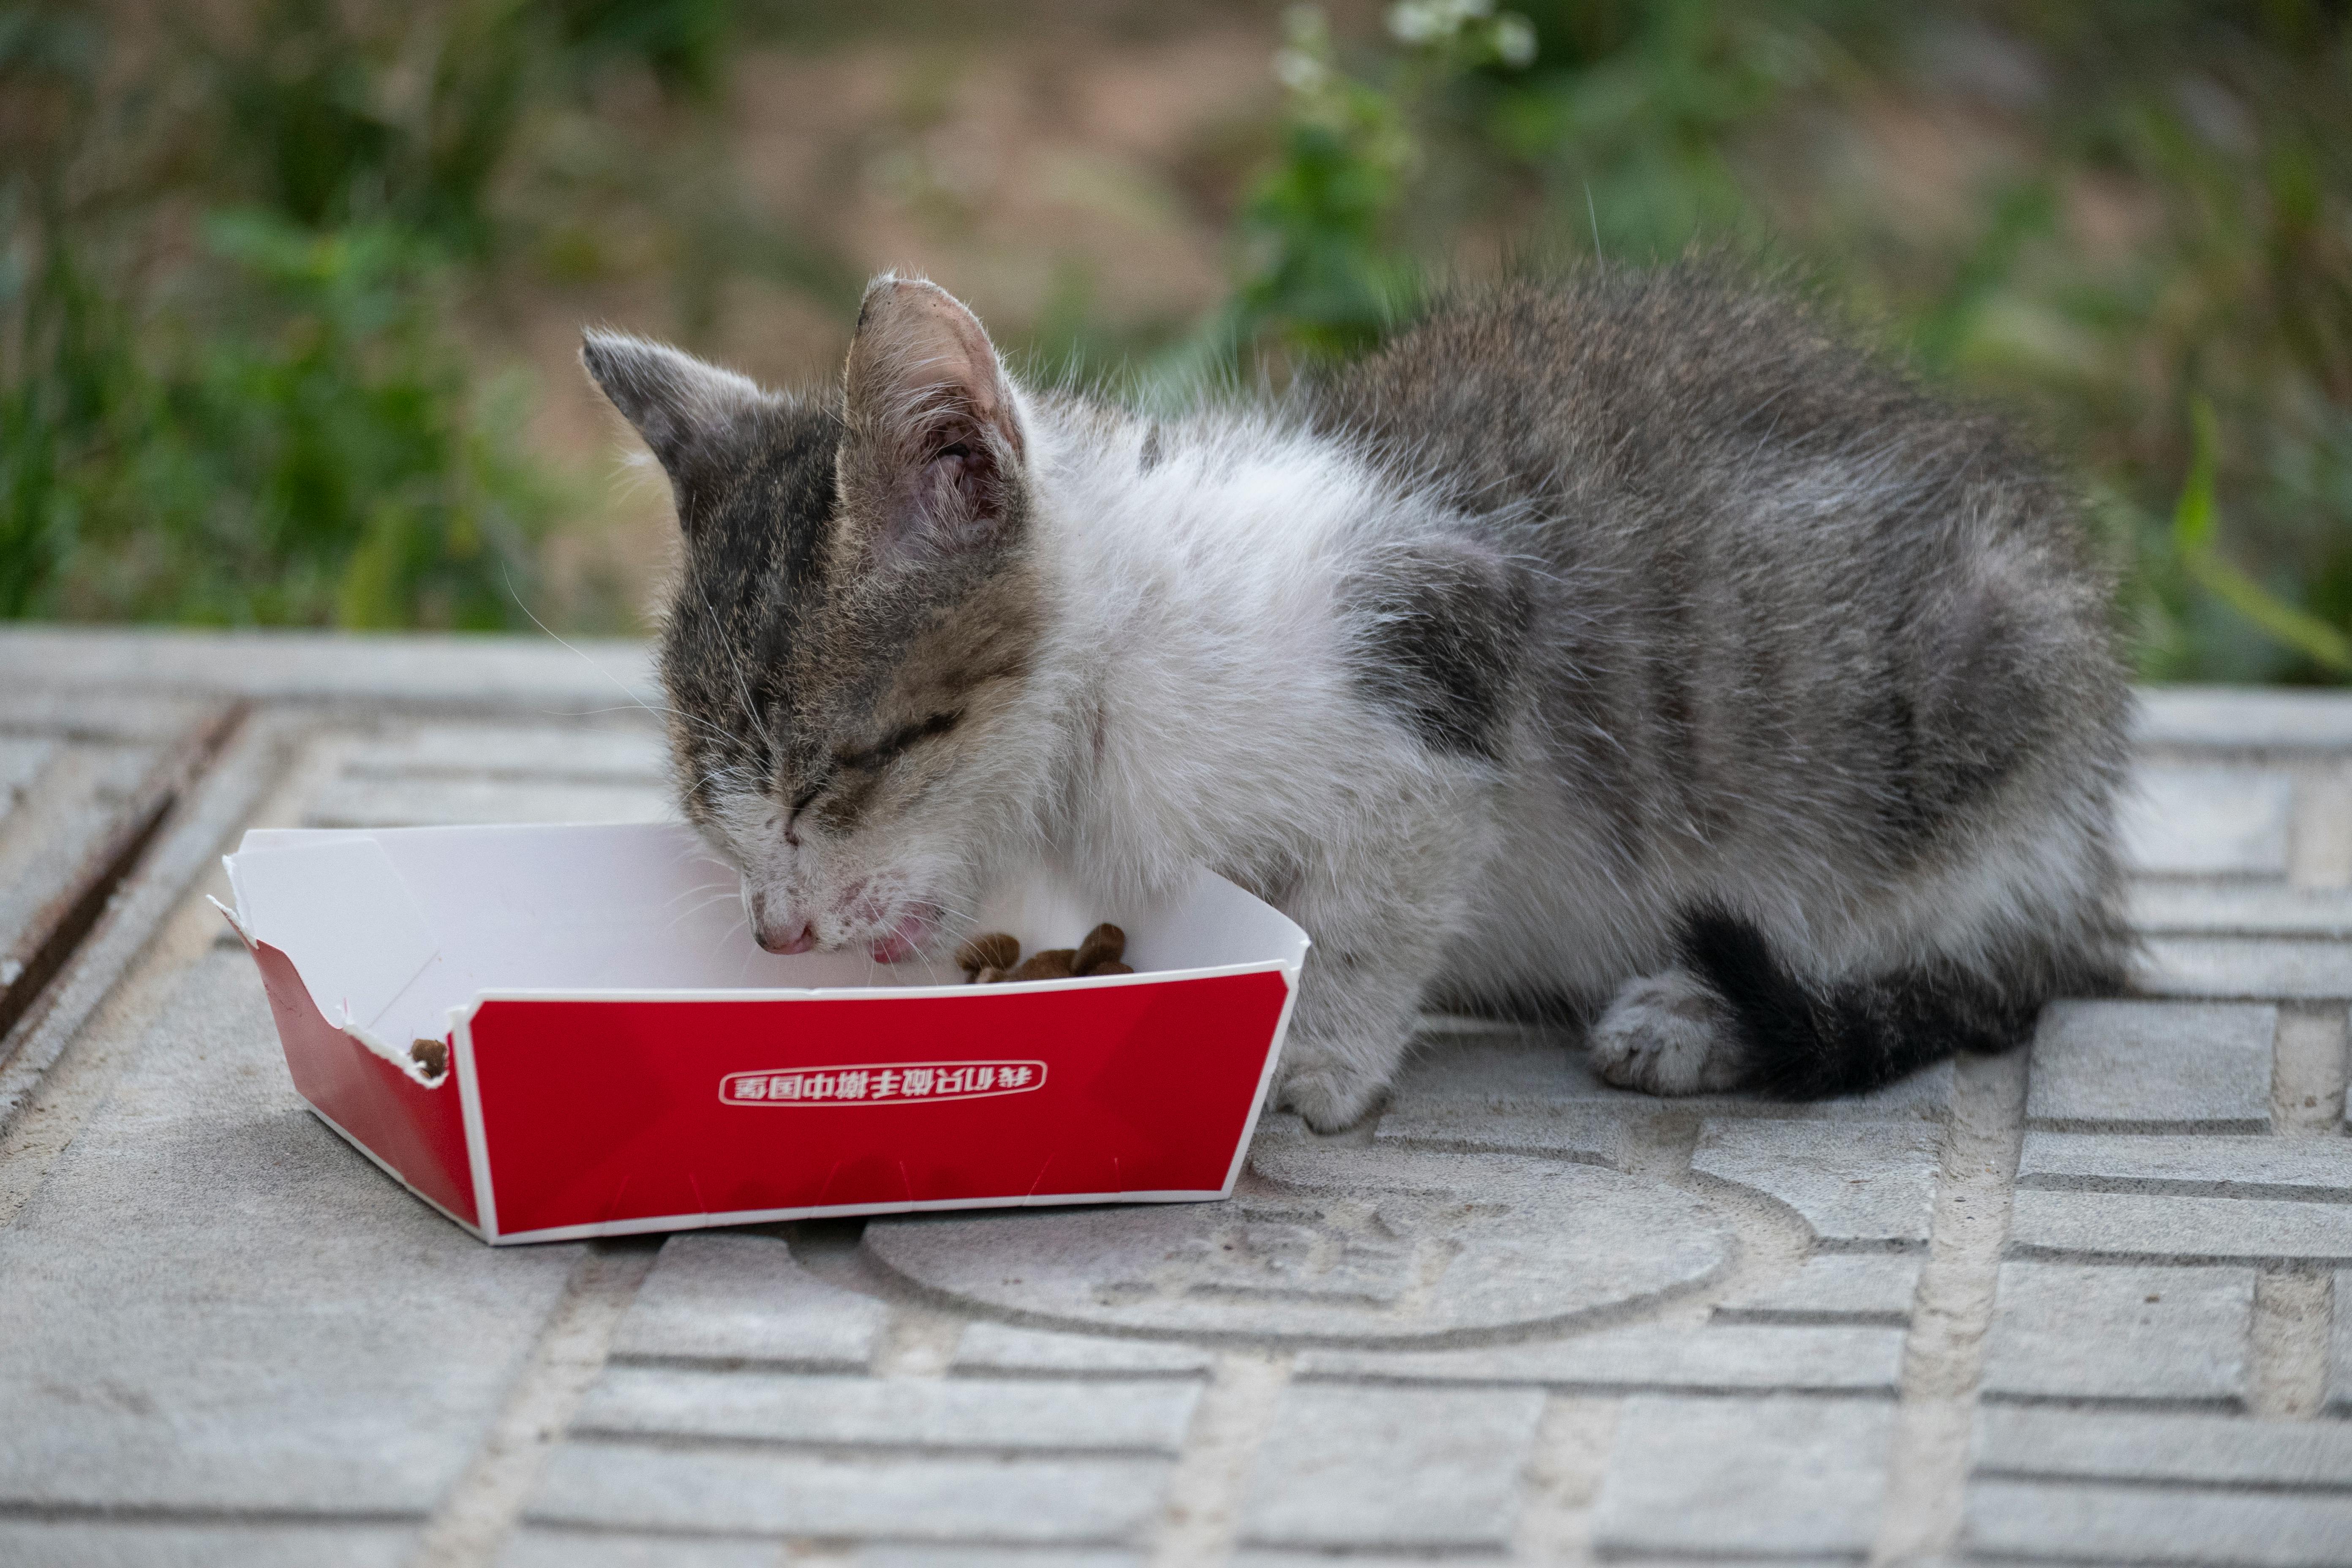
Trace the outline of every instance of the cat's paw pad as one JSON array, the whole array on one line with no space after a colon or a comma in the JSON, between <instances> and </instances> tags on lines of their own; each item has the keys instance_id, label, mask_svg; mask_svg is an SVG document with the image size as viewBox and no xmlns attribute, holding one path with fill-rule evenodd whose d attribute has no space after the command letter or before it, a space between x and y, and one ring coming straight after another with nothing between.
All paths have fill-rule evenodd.
<instances>
[{"instance_id":1,"label":"cat's paw pad","mask_svg":"<svg viewBox=\"0 0 2352 1568\"><path fill-rule=\"evenodd\" d=\"M1591 1033L1587 1057L1595 1072L1612 1085L1664 1096L1720 1092L1738 1086L1746 1054L1729 1012L1721 998L1696 976L1678 969L1630 981L1620 989Z\"/></svg>"},{"instance_id":2,"label":"cat's paw pad","mask_svg":"<svg viewBox=\"0 0 2352 1568\"><path fill-rule=\"evenodd\" d=\"M1314 1132L1326 1135L1341 1131L1359 1123L1379 1105L1386 1088L1385 1080L1368 1073L1337 1066L1320 1066L1296 1070L1284 1077L1276 1100L1276 1109L1297 1112Z\"/></svg>"}]
</instances>

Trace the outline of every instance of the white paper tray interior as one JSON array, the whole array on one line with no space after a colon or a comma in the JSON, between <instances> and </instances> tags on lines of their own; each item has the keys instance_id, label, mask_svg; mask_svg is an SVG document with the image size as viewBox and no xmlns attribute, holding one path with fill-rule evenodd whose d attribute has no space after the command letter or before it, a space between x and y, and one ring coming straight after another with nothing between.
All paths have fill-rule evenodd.
<instances>
[{"instance_id":1,"label":"white paper tray interior","mask_svg":"<svg viewBox=\"0 0 2352 1568\"><path fill-rule=\"evenodd\" d=\"M394 1047L446 1031L447 1012L486 991L644 992L850 988L960 984L963 976L945 965L878 964L857 953L777 955L760 950L748 932L737 874L684 826L646 825L252 831L228 863L240 919L251 937L287 952L325 1016ZM1129 932L1127 960L1140 973L1187 971L1278 961L1296 968L1307 944L1297 925L1241 889L1206 871L1173 893L1126 910L1099 910L1043 871L986 901L979 929L1012 931L1028 950L1074 944L1097 921L1112 920Z\"/></svg>"}]
</instances>

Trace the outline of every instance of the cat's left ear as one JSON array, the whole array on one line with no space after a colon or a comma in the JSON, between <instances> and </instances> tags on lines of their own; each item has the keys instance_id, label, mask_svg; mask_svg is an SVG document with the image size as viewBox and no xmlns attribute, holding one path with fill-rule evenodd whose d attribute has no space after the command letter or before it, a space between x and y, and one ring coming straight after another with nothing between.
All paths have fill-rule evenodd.
<instances>
[{"instance_id":1,"label":"cat's left ear","mask_svg":"<svg viewBox=\"0 0 2352 1568\"><path fill-rule=\"evenodd\" d=\"M982 326L964 305L929 281L883 275L867 287L846 366L841 479L845 498L871 550L946 552L1004 542L1018 532L1026 516L1026 444L1015 392Z\"/></svg>"}]
</instances>

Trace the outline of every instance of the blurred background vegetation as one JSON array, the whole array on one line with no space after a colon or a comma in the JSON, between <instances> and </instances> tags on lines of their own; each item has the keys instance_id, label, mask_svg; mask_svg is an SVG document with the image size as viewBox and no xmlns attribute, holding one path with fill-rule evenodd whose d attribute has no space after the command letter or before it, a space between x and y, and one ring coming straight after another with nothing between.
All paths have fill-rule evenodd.
<instances>
[{"instance_id":1,"label":"blurred background vegetation","mask_svg":"<svg viewBox=\"0 0 2352 1568\"><path fill-rule=\"evenodd\" d=\"M633 629L669 548L663 494L615 463L624 445L570 362L583 321L671 337L773 383L807 384L835 373L861 279L881 266L918 267L964 295L1028 365L1161 398L1236 368L1279 377L1305 361L1359 351L1430 277L1476 277L1528 259L1649 261L1712 244L1813 288L1930 378L2014 408L2078 473L2126 576L2125 615L2152 679L2352 680L2352 18L2339 0L1420 0L1291 9L1206 0L822 5L777 0L278 0L193 6L109 1L0 5L0 616L235 624Z\"/></svg>"}]
</instances>

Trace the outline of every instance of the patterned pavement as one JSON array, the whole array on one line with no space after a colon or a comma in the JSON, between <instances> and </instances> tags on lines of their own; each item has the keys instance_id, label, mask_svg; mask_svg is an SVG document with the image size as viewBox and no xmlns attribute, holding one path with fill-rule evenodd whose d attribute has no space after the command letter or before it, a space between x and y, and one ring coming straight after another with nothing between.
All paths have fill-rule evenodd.
<instances>
[{"instance_id":1,"label":"patterned pavement","mask_svg":"<svg viewBox=\"0 0 2352 1568\"><path fill-rule=\"evenodd\" d=\"M2345 1125L2352 942L2352 699L2286 693L2152 692L2141 721L2134 918L2148 938L2141 997L2054 1006L2029 1054L1944 1066L1868 1099L1798 1108L1729 1098L1660 1102L1599 1085L1559 1037L1439 1017L1387 1113L1336 1140L1269 1117L1232 1204L844 1222L493 1251L438 1219L328 1131L293 1096L252 966L200 896L223 891L214 858L248 826L663 817L659 736L627 695L646 679L636 646L26 631L0 634L0 948L40 984L0 983L0 1563L33 1564L1056 1565L1370 1562L2352 1563L2352 1144Z\"/></svg>"}]
</instances>

